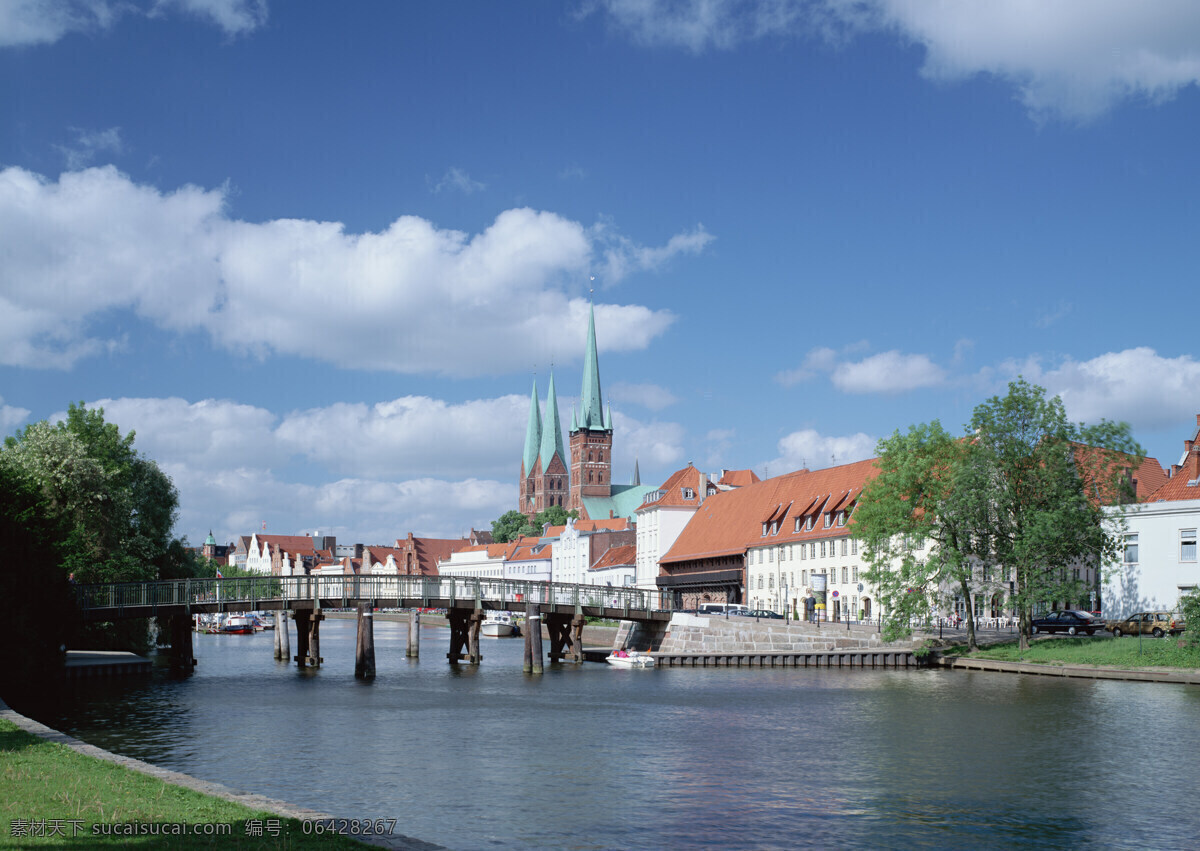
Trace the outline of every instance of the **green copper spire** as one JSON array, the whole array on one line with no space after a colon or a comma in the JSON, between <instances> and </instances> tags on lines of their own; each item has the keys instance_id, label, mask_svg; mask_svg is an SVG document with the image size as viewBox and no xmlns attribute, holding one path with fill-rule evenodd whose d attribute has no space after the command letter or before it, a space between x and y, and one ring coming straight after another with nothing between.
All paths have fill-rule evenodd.
<instances>
[{"instance_id":1,"label":"green copper spire","mask_svg":"<svg viewBox=\"0 0 1200 851\"><path fill-rule=\"evenodd\" d=\"M540 456L543 472L548 469L556 453L566 466L556 392L553 372L551 372L546 407L546 413L544 426L542 430Z\"/></svg>"},{"instance_id":2,"label":"green copper spire","mask_svg":"<svg viewBox=\"0 0 1200 851\"><path fill-rule=\"evenodd\" d=\"M524 476L532 474L534 463L537 459L542 436L542 427L536 387L536 379L534 379L533 388L531 394L530 410L524 447L523 458Z\"/></svg>"},{"instance_id":3,"label":"green copper spire","mask_svg":"<svg viewBox=\"0 0 1200 851\"><path fill-rule=\"evenodd\" d=\"M577 428L600 431L611 427L605 422L599 376L593 304L590 313L587 346L584 362L582 387L580 399L580 414Z\"/></svg>"}]
</instances>

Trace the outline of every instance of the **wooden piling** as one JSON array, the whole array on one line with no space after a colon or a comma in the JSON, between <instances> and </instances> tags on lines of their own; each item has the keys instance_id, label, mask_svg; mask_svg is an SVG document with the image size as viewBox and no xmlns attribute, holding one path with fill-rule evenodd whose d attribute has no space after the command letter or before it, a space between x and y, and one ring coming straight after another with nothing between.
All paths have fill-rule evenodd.
<instances>
[{"instance_id":1,"label":"wooden piling","mask_svg":"<svg viewBox=\"0 0 1200 851\"><path fill-rule=\"evenodd\" d=\"M451 608L447 615L451 631L449 651L447 655L450 664L458 664L464 657L462 652L468 641L469 626L468 622L469 612L463 609Z\"/></svg>"},{"instance_id":2,"label":"wooden piling","mask_svg":"<svg viewBox=\"0 0 1200 851\"><path fill-rule=\"evenodd\" d=\"M309 620L309 651L307 659L309 665L315 667L319 666L323 663L323 659L320 655L319 644L319 624L324 618L319 609L314 611L313 615Z\"/></svg>"},{"instance_id":3,"label":"wooden piling","mask_svg":"<svg viewBox=\"0 0 1200 851\"><path fill-rule=\"evenodd\" d=\"M365 604L357 606L358 622L358 629L356 650L355 677L359 679L373 679L376 675L375 653L373 639L373 613L370 606Z\"/></svg>"},{"instance_id":4,"label":"wooden piling","mask_svg":"<svg viewBox=\"0 0 1200 851\"><path fill-rule=\"evenodd\" d=\"M529 618L529 614L531 610L536 611L536 607L532 604L526 604L527 617L524 632L523 663L522 667L525 674L532 674L532 646L533 622Z\"/></svg>"},{"instance_id":5,"label":"wooden piling","mask_svg":"<svg viewBox=\"0 0 1200 851\"><path fill-rule=\"evenodd\" d=\"M414 609L409 613L408 636L408 640L406 653L406 657L419 658L420 620L420 612Z\"/></svg>"},{"instance_id":6,"label":"wooden piling","mask_svg":"<svg viewBox=\"0 0 1200 851\"><path fill-rule=\"evenodd\" d=\"M274 613L275 626L274 647L274 659L288 661L290 656L289 619L286 611L280 610Z\"/></svg>"},{"instance_id":7,"label":"wooden piling","mask_svg":"<svg viewBox=\"0 0 1200 851\"><path fill-rule=\"evenodd\" d=\"M297 609L293 616L297 625L297 653L293 660L302 668L308 664L309 650L311 610Z\"/></svg>"},{"instance_id":8,"label":"wooden piling","mask_svg":"<svg viewBox=\"0 0 1200 851\"><path fill-rule=\"evenodd\" d=\"M586 620L582 615L576 615L571 622L570 641L571 651L574 661L583 662L584 658L582 633Z\"/></svg>"},{"instance_id":9,"label":"wooden piling","mask_svg":"<svg viewBox=\"0 0 1200 851\"><path fill-rule=\"evenodd\" d=\"M475 609L470 615L468 624L468 662L472 665L478 665L482 659L480 641L481 626L485 616L481 609Z\"/></svg>"},{"instance_id":10,"label":"wooden piling","mask_svg":"<svg viewBox=\"0 0 1200 851\"><path fill-rule=\"evenodd\" d=\"M544 662L542 646L542 625L540 611L537 603L527 603L527 621L529 637L528 652L531 673L541 675L544 671Z\"/></svg>"}]
</instances>

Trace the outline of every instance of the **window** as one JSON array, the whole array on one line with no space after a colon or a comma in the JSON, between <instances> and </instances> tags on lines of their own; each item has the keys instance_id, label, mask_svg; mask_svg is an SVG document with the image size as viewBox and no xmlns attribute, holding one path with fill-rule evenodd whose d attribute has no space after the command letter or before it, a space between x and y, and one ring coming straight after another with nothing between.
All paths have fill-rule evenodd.
<instances>
[{"instance_id":1,"label":"window","mask_svg":"<svg viewBox=\"0 0 1200 851\"><path fill-rule=\"evenodd\" d=\"M759 574L758 581L758 586L759 590L763 590L763 576Z\"/></svg>"},{"instance_id":2,"label":"window","mask_svg":"<svg viewBox=\"0 0 1200 851\"><path fill-rule=\"evenodd\" d=\"M1134 533L1125 535L1124 542L1124 564L1138 564L1138 534Z\"/></svg>"},{"instance_id":3,"label":"window","mask_svg":"<svg viewBox=\"0 0 1200 851\"><path fill-rule=\"evenodd\" d=\"M796 517L794 523L794 532L801 532L802 522L802 518Z\"/></svg>"},{"instance_id":4,"label":"window","mask_svg":"<svg viewBox=\"0 0 1200 851\"><path fill-rule=\"evenodd\" d=\"M809 544L810 549L809 554L810 558L815 559L816 557L816 544L814 543Z\"/></svg>"},{"instance_id":5,"label":"window","mask_svg":"<svg viewBox=\"0 0 1200 851\"><path fill-rule=\"evenodd\" d=\"M840 510L837 514L837 524L840 528L845 525L845 512Z\"/></svg>"},{"instance_id":6,"label":"window","mask_svg":"<svg viewBox=\"0 0 1200 851\"><path fill-rule=\"evenodd\" d=\"M1196 561L1196 548L1197 544L1196 529L1183 529L1181 532L1180 561L1191 562Z\"/></svg>"},{"instance_id":7,"label":"window","mask_svg":"<svg viewBox=\"0 0 1200 851\"><path fill-rule=\"evenodd\" d=\"M824 514L824 527L829 528L832 524L832 515L829 511Z\"/></svg>"},{"instance_id":8,"label":"window","mask_svg":"<svg viewBox=\"0 0 1200 851\"><path fill-rule=\"evenodd\" d=\"M822 541L820 544L820 554L823 559L826 555L826 542Z\"/></svg>"},{"instance_id":9,"label":"window","mask_svg":"<svg viewBox=\"0 0 1200 851\"><path fill-rule=\"evenodd\" d=\"M850 555L857 555L858 551L857 539L851 539L850 544Z\"/></svg>"},{"instance_id":10,"label":"window","mask_svg":"<svg viewBox=\"0 0 1200 851\"><path fill-rule=\"evenodd\" d=\"M811 531L814 526L814 516L809 516L805 518L805 531Z\"/></svg>"},{"instance_id":11,"label":"window","mask_svg":"<svg viewBox=\"0 0 1200 851\"><path fill-rule=\"evenodd\" d=\"M774 552L773 548L767 550L767 562L774 562Z\"/></svg>"},{"instance_id":12,"label":"window","mask_svg":"<svg viewBox=\"0 0 1200 851\"><path fill-rule=\"evenodd\" d=\"M807 587L808 583L808 574L807 570L801 570L801 584Z\"/></svg>"},{"instance_id":13,"label":"window","mask_svg":"<svg viewBox=\"0 0 1200 851\"><path fill-rule=\"evenodd\" d=\"M768 590L774 590L774 575L769 575L768 578Z\"/></svg>"},{"instance_id":14,"label":"window","mask_svg":"<svg viewBox=\"0 0 1200 851\"><path fill-rule=\"evenodd\" d=\"M843 556L847 555L848 549L848 542L846 539L842 539L841 544L841 555Z\"/></svg>"},{"instance_id":15,"label":"window","mask_svg":"<svg viewBox=\"0 0 1200 851\"><path fill-rule=\"evenodd\" d=\"M842 583L845 584L849 582L848 575L848 568L843 566L842 571Z\"/></svg>"},{"instance_id":16,"label":"window","mask_svg":"<svg viewBox=\"0 0 1200 851\"><path fill-rule=\"evenodd\" d=\"M858 568L859 567L855 566L851 568L852 572L852 581L857 583L859 578L858 573Z\"/></svg>"},{"instance_id":17,"label":"window","mask_svg":"<svg viewBox=\"0 0 1200 851\"><path fill-rule=\"evenodd\" d=\"M773 536L778 533L779 527L778 521L776 521L771 524L770 530L770 534Z\"/></svg>"},{"instance_id":18,"label":"window","mask_svg":"<svg viewBox=\"0 0 1200 851\"><path fill-rule=\"evenodd\" d=\"M762 531L761 535L765 537L768 531L768 522L763 522L762 527Z\"/></svg>"},{"instance_id":19,"label":"window","mask_svg":"<svg viewBox=\"0 0 1200 851\"><path fill-rule=\"evenodd\" d=\"M691 500L695 498L695 494L693 489L689 487L682 487L682 498L686 500Z\"/></svg>"},{"instance_id":20,"label":"window","mask_svg":"<svg viewBox=\"0 0 1200 851\"><path fill-rule=\"evenodd\" d=\"M799 548L800 554L800 559L803 560L806 558L807 546L802 543Z\"/></svg>"}]
</instances>

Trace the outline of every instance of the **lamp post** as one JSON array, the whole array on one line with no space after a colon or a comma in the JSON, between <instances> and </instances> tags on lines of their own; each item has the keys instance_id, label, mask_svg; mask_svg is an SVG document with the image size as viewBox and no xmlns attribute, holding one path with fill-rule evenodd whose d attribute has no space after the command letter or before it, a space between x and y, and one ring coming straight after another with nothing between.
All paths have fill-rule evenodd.
<instances>
[{"instance_id":1,"label":"lamp post","mask_svg":"<svg viewBox=\"0 0 1200 851\"><path fill-rule=\"evenodd\" d=\"M785 621L786 623L789 619L789 603L788 588L786 581L782 581L781 587L783 612Z\"/></svg>"}]
</instances>

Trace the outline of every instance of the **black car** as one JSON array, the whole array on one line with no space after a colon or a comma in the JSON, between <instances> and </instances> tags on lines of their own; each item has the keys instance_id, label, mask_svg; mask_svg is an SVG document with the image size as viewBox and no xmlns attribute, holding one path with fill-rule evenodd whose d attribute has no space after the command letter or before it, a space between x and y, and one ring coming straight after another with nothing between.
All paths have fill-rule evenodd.
<instances>
[{"instance_id":1,"label":"black car","mask_svg":"<svg viewBox=\"0 0 1200 851\"><path fill-rule=\"evenodd\" d=\"M769 610L753 610L748 613L748 617L777 619L783 619L783 615Z\"/></svg>"},{"instance_id":2,"label":"black car","mask_svg":"<svg viewBox=\"0 0 1200 851\"><path fill-rule=\"evenodd\" d=\"M1092 635L1105 629L1105 622L1094 617L1090 613L1077 610L1051 611L1033 619L1031 627L1032 634L1064 632L1070 635L1081 633Z\"/></svg>"}]
</instances>

